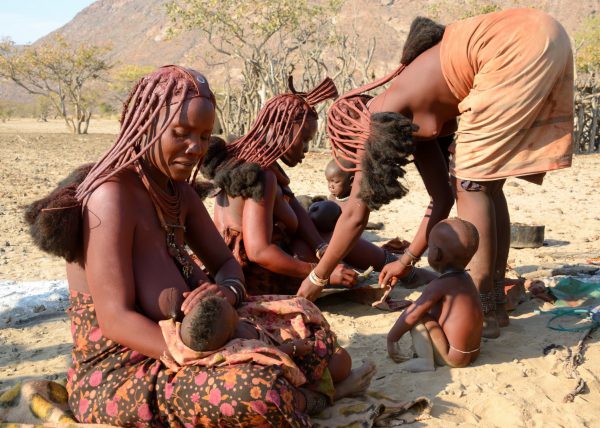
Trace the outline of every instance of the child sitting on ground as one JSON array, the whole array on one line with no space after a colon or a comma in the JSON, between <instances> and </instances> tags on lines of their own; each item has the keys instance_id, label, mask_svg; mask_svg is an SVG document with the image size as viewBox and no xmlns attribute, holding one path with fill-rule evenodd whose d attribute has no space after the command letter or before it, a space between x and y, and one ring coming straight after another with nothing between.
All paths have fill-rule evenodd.
<instances>
[{"instance_id":1,"label":"child sitting on ground","mask_svg":"<svg viewBox=\"0 0 600 428\"><path fill-rule=\"evenodd\" d=\"M426 286L421 296L403 312L388 334L387 339L388 354L396 362L402 362L397 343L406 332L410 331L417 358L403 362L399 367L403 370L412 372L429 371L435 370L435 365L447 365L451 367L464 367L473 362L479 354L482 329L483 314L478 292L470 276L465 269L478 247L479 237L475 225L457 218L441 221L431 231L428 244L428 262L441 275Z\"/></svg>"},{"instance_id":2,"label":"child sitting on ground","mask_svg":"<svg viewBox=\"0 0 600 428\"><path fill-rule=\"evenodd\" d=\"M323 233L332 232L345 204L349 197L354 176L354 173L343 171L335 160L331 160L327 165L325 169L325 175L330 193L328 200L315 202L309 207L308 211L310 216L318 230ZM342 164L346 167L354 167L349 162L342 160Z\"/></svg>"}]
</instances>

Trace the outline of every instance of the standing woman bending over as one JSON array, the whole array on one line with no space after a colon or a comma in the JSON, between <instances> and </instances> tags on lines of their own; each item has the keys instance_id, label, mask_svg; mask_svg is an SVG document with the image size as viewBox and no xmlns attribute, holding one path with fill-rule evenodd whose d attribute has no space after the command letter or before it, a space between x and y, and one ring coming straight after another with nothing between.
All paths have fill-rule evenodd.
<instances>
[{"instance_id":1,"label":"standing woman bending over","mask_svg":"<svg viewBox=\"0 0 600 428\"><path fill-rule=\"evenodd\" d=\"M573 72L572 53L568 35L558 22L543 12L531 9L513 9L474 17L453 23L446 28L422 17L413 22L403 53L401 63L390 88L367 103L361 94L378 83L349 92L330 108L328 130L336 156L353 160L357 170L349 203L339 220L328 250L314 271L318 278L327 278L336 264L350 249L365 225L369 211L405 194L406 189L396 180L404 174L402 167L413 153L428 190L448 187L446 172L423 166L425 162L433 166L433 156L420 156L420 151L431 141L452 131L456 126L456 118L460 116L450 167L451 181L456 193L458 216L474 224L480 235L479 248L468 267L479 292L484 311L484 337L498 337L500 326L509 325L504 305L503 283L508 254L510 231L509 215L503 187L507 177L517 177L540 184L545 172L570 166L572 155L573 107ZM392 283L408 274L414 261L425 250L427 233L449 208L437 210L433 194L434 206L430 218L425 219L408 251L397 261L384 268L379 282ZM319 287L307 278L302 285L299 295L312 296L319 292Z\"/></svg>"}]
</instances>

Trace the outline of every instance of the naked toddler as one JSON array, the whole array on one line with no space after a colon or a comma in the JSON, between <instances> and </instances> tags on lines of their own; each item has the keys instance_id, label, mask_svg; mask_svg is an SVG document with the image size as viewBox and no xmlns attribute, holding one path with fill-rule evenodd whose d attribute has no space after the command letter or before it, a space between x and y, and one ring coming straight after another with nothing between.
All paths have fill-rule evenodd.
<instances>
[{"instance_id":1,"label":"naked toddler","mask_svg":"<svg viewBox=\"0 0 600 428\"><path fill-rule=\"evenodd\" d=\"M464 367L473 362L479 354L482 329L483 313L477 290L470 276L465 269L478 247L479 238L476 228L469 222L456 218L441 221L431 231L428 244L429 251L428 258L429 264L441 275L426 286L421 296L403 312L388 334L387 339L388 354L396 363L401 361L397 341L410 330L417 357L399 364L402 370L414 372L435 370L435 366L447 365L451 367Z\"/></svg>"}]
</instances>

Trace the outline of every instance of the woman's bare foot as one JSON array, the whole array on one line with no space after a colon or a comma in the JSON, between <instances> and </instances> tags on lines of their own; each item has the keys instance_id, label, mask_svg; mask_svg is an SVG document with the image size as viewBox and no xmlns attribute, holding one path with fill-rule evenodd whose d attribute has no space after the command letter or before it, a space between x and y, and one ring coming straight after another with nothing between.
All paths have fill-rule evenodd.
<instances>
[{"instance_id":1,"label":"woman's bare foot","mask_svg":"<svg viewBox=\"0 0 600 428\"><path fill-rule=\"evenodd\" d=\"M500 336L500 329L496 315L496 311L491 311L485 314L484 312L483 327L482 336L486 338L491 339L496 338Z\"/></svg>"},{"instance_id":2,"label":"woman's bare foot","mask_svg":"<svg viewBox=\"0 0 600 428\"><path fill-rule=\"evenodd\" d=\"M352 370L347 378L335 385L335 390L334 401L345 397L358 396L364 394L369 386L374 375L377 369L375 364L372 360L367 360L359 367Z\"/></svg>"},{"instance_id":3,"label":"woman's bare foot","mask_svg":"<svg viewBox=\"0 0 600 428\"><path fill-rule=\"evenodd\" d=\"M496 317L499 327L507 327L510 323L508 313L505 308L505 306L506 305L497 303L496 306Z\"/></svg>"}]
</instances>

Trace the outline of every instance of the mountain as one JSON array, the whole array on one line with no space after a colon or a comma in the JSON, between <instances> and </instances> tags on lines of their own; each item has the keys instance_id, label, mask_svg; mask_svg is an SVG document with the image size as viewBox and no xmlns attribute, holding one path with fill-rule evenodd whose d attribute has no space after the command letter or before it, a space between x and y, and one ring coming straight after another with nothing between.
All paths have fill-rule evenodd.
<instances>
[{"instance_id":1,"label":"mountain","mask_svg":"<svg viewBox=\"0 0 600 428\"><path fill-rule=\"evenodd\" d=\"M209 67L203 60L211 50L203 35L196 30L180 34L169 40L166 36L169 22L163 0L98 0L80 12L67 24L36 42L40 42L60 32L68 41L111 46L110 59L118 64L132 64L157 66L172 63L190 66L203 71L217 84L225 66ZM395 67L399 60L401 48L412 20L419 15L431 16L444 24L450 22L464 13L464 8L474 4L496 4L503 8L529 6L541 9L556 17L573 36L585 18L600 11L598 0L581 0L574 2L559 0L515 0L491 1L463 0L464 7L454 0L347 0L334 24L339 29L358 33L364 47L372 37L377 41L377 47L373 62L377 74L381 75ZM0 88L0 98L11 98L16 91L4 85ZM23 92L17 91L21 98Z\"/></svg>"}]
</instances>

